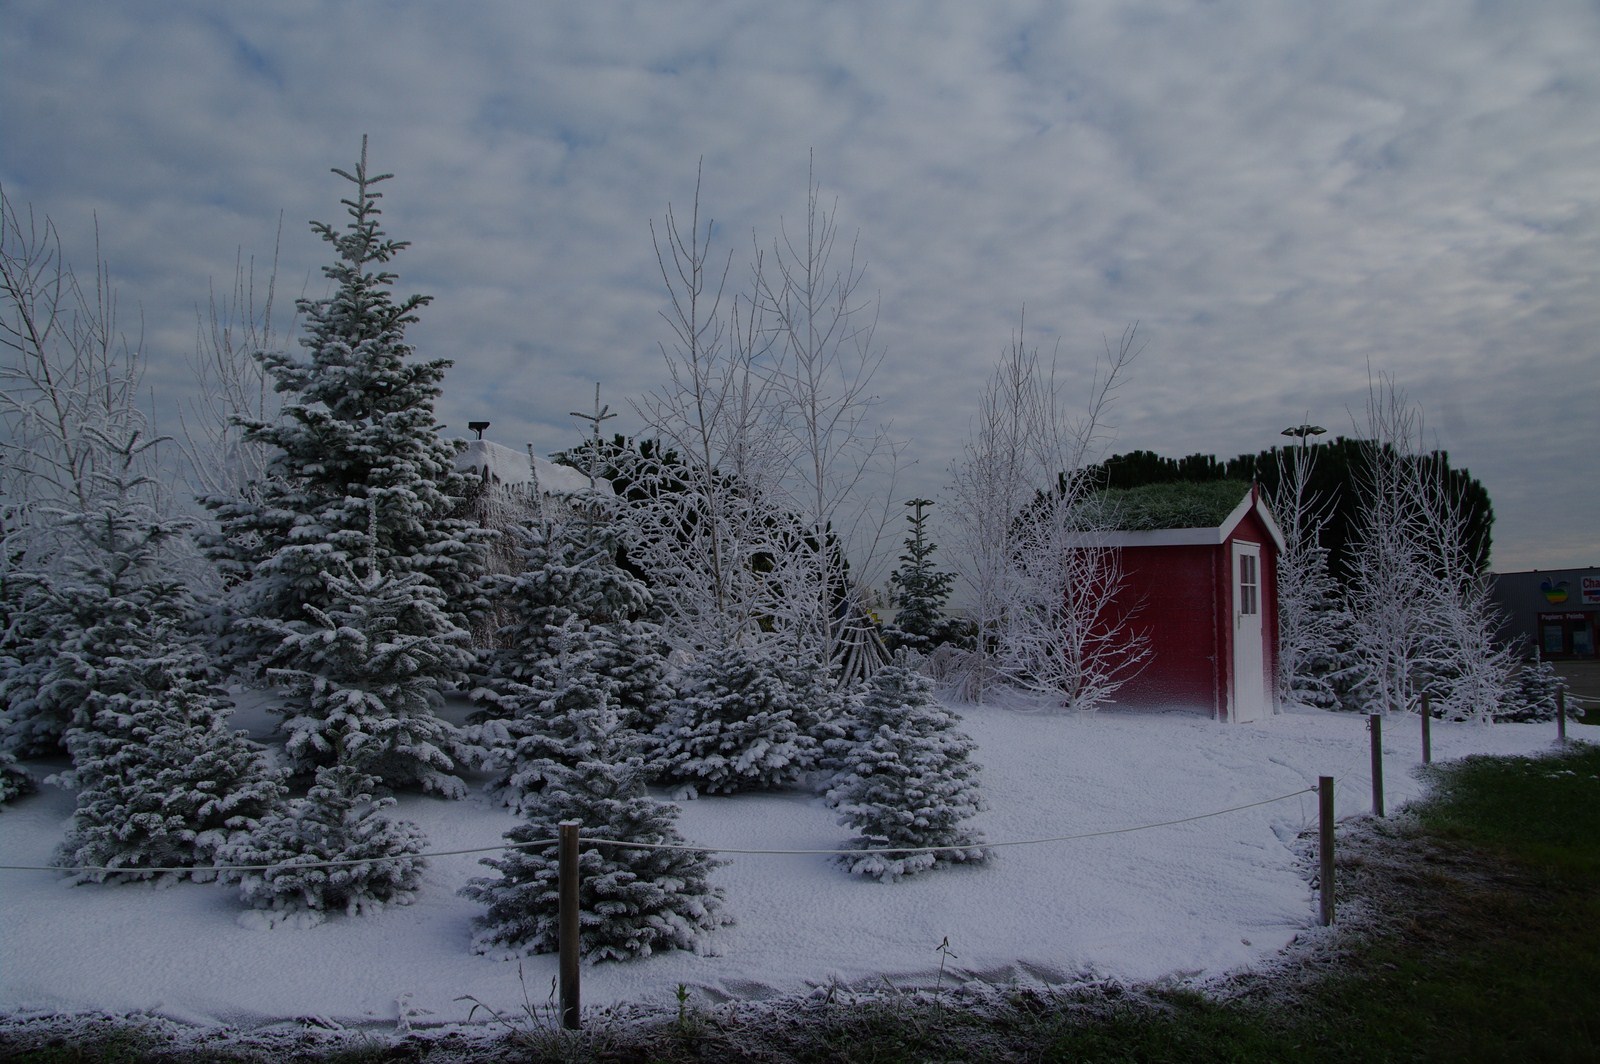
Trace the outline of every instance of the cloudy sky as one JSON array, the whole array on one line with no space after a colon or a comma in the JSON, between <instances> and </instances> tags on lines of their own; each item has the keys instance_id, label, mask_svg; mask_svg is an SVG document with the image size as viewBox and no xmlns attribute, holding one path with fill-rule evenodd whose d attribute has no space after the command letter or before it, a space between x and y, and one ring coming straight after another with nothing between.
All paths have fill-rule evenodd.
<instances>
[{"instance_id":1,"label":"cloudy sky","mask_svg":"<svg viewBox=\"0 0 1600 1064\"><path fill-rule=\"evenodd\" d=\"M877 299L880 410L915 461L900 489L940 497L985 381L1026 307L1028 337L1084 387L1105 344L1135 321L1147 345L1115 402L1113 449L1233 455L1277 444L1281 428L1309 420L1349 434L1372 372L1387 374L1423 407L1431 440L1485 483L1497 508L1494 566L1502 571L1600 564L1600 9L1590 2L927 2L437 3L0 0L0 180L9 198L53 217L75 264L92 264L94 228L120 291L124 325L143 328L153 387L168 405L191 389L197 310L213 284L227 288L240 255L270 263L281 217L280 294L321 296L326 255L308 220L342 221L336 166L351 168L366 133L373 168L395 173L383 202L389 233L414 244L396 263L401 290L435 297L409 336L425 356L455 359L439 414L451 427L487 418L493 440L552 452L578 438L569 412L589 405L598 380L623 432L639 428L627 401L661 384L664 296L648 229L670 203L686 212L702 159L701 212L740 279L754 238L765 243L804 213L808 161L866 269L863 289Z\"/></svg>"}]
</instances>

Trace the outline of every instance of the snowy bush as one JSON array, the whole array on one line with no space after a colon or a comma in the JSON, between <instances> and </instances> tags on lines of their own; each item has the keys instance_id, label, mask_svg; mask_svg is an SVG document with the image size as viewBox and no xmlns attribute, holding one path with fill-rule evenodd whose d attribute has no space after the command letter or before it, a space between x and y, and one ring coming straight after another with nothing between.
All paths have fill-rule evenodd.
<instances>
[{"instance_id":1,"label":"snowy bush","mask_svg":"<svg viewBox=\"0 0 1600 1064\"><path fill-rule=\"evenodd\" d=\"M859 832L851 847L873 849L951 847L908 854L882 853L843 855L838 859L851 873L889 880L923 871L942 863L983 861L989 857L979 835L961 824L984 807L977 783L978 766L969 759L977 744L956 728L956 717L933 699L931 682L900 661L880 669L871 679L848 727L852 742L842 769L825 797L842 812L839 823Z\"/></svg>"},{"instance_id":2,"label":"snowy bush","mask_svg":"<svg viewBox=\"0 0 1600 1064\"><path fill-rule=\"evenodd\" d=\"M338 910L353 915L382 910L385 905L410 903L426 862L418 856L426 842L418 827L407 821L389 821L382 812L395 804L394 798L373 796L379 781L345 764L319 770L307 797L294 799L265 816L253 829L232 839L217 852L219 865L266 867L223 870L223 879L239 883L241 901L259 913L240 918L245 925L270 927L285 923L303 927L316 926ZM327 867L329 862L352 862Z\"/></svg>"},{"instance_id":3,"label":"snowy bush","mask_svg":"<svg viewBox=\"0 0 1600 1064\"><path fill-rule=\"evenodd\" d=\"M684 841L675 829L676 807L654 801L644 792L642 760L629 754L615 716L601 703L580 714L575 738L588 753L572 767L554 769L555 779L524 802L527 820L505 834L513 848L482 863L499 871L499 878L475 878L461 893L489 907L477 922L472 948L481 953L545 953L557 950L559 929L559 853L556 841L561 821L577 820L586 834L599 838L663 846L682 846ZM701 850L591 845L579 851L581 954L588 961L620 960L670 949L700 950L704 934L731 920L722 911L722 891L711 886L707 877L717 863Z\"/></svg>"},{"instance_id":4,"label":"snowy bush","mask_svg":"<svg viewBox=\"0 0 1600 1064\"><path fill-rule=\"evenodd\" d=\"M413 573L357 575L338 563L320 576L335 604L322 608L306 605L304 620L286 623L260 618L254 626L277 631L285 659L294 663L270 670L269 675L286 690L290 711L283 726L287 734L285 750L296 767L303 770L338 763L372 775L390 787L414 784L447 797L462 797L466 787L453 771L461 760L474 760L479 755L455 726L434 715L442 700L437 681L438 672L466 659L465 632L456 628L451 639L436 634L443 622L442 593L436 585Z\"/></svg>"},{"instance_id":5,"label":"snowy bush","mask_svg":"<svg viewBox=\"0 0 1600 1064\"><path fill-rule=\"evenodd\" d=\"M17 763L15 756L8 751L0 747L0 806L4 806L15 798L32 792L36 787L30 774Z\"/></svg>"},{"instance_id":6,"label":"snowy bush","mask_svg":"<svg viewBox=\"0 0 1600 1064\"><path fill-rule=\"evenodd\" d=\"M89 722L66 733L74 768L54 779L78 788L73 824L56 861L69 868L115 869L79 872L79 882L146 879L162 875L150 869L185 867L194 878L210 878L210 865L231 836L250 827L282 797L280 774L266 765L261 747L226 725L231 706L225 694L211 682L208 670L189 652L178 650L159 660L138 662L138 683L115 685L90 695Z\"/></svg>"},{"instance_id":7,"label":"snowy bush","mask_svg":"<svg viewBox=\"0 0 1600 1064\"><path fill-rule=\"evenodd\" d=\"M797 782L815 765L819 750L815 738L801 729L816 710L804 700L816 690L795 690L776 660L749 646L732 644L704 652L683 669L677 680L678 693L660 730L664 779L690 798L698 793L719 794L783 787Z\"/></svg>"},{"instance_id":8,"label":"snowy bush","mask_svg":"<svg viewBox=\"0 0 1600 1064\"><path fill-rule=\"evenodd\" d=\"M1541 659L1523 663L1513 674L1500 709L1494 716L1495 721L1546 721L1554 719L1558 710L1557 693L1568 686L1549 661ZM1569 701L1568 714L1582 717L1582 710Z\"/></svg>"}]
</instances>

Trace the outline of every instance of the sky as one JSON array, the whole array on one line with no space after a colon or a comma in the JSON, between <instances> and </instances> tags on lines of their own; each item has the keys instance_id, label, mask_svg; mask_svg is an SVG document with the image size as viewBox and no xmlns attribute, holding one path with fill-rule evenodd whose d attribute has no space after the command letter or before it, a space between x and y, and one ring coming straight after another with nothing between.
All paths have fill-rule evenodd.
<instances>
[{"instance_id":1,"label":"sky","mask_svg":"<svg viewBox=\"0 0 1600 1064\"><path fill-rule=\"evenodd\" d=\"M1373 376L1385 376L1422 408L1429 440L1484 483L1496 508L1493 566L1500 571L1600 566L1600 484L1595 471L1600 375L1600 10L1593 3L949 2L424 3L0 0L0 183L10 201L51 217L76 268L91 271L96 240L118 290L121 325L142 336L154 400L169 412L193 394L198 317L252 260L259 302L276 253L280 332L293 297L325 295L326 254L309 221L342 222L343 180L368 136L370 168L392 174L382 204L388 234L413 245L394 261L400 292L434 297L408 335L422 357L454 359L437 412L453 434L486 419L491 440L548 453L575 443L599 382L617 432L640 431L632 403L665 383L666 293L650 238L670 204L683 217L698 198L717 255L733 254L730 290L745 286L752 254L804 219L809 168L857 257L878 353L874 413L906 447L897 494L942 500L987 378L1025 315L1025 343L1058 360L1070 399L1086 396L1099 358L1134 323L1144 346L1110 408L1108 450L1234 456L1282 443L1281 429L1308 421L1353 435Z\"/></svg>"}]
</instances>

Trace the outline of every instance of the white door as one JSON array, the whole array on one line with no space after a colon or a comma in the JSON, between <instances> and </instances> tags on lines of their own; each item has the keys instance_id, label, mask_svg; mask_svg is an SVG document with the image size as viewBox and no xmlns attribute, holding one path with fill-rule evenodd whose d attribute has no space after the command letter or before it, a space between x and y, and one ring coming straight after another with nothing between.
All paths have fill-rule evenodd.
<instances>
[{"instance_id":1,"label":"white door","mask_svg":"<svg viewBox=\"0 0 1600 1064\"><path fill-rule=\"evenodd\" d=\"M1233 660L1233 721L1239 723L1256 721L1267 713L1269 705L1268 681L1265 674L1260 561L1260 545L1236 541L1232 546L1234 639Z\"/></svg>"}]
</instances>

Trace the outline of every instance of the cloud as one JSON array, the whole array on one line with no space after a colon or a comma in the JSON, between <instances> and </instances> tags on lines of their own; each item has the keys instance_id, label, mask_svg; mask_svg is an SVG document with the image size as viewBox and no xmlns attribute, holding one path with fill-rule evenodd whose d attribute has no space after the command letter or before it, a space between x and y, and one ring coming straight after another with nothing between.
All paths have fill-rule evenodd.
<instances>
[{"instance_id":1,"label":"cloud","mask_svg":"<svg viewBox=\"0 0 1600 1064\"><path fill-rule=\"evenodd\" d=\"M1393 374L1425 408L1455 460L1485 481L1498 506L1497 563L1508 568L1600 563L1600 501L1574 485L1573 456L1592 454L1600 217L1597 207L1600 16L1588 5L1059 4L360 4L310 0L240 9L201 3L72 5L13 0L0 50L6 193L52 214L80 263L91 253L94 221L128 307L140 308L156 386L178 393L209 279L229 276L238 250L268 256L282 212L281 290L320 294L323 250L304 223L339 217L337 166L349 168L365 132L375 166L396 173L383 203L391 233L414 244L397 262L401 289L435 296L411 338L428 355L455 358L440 416L452 426L487 417L501 442L550 450L569 444L597 379L615 407L661 382L662 290L647 226L670 202L686 211L703 158L702 208L741 285L753 240L768 243L801 215L811 164L878 297L882 408L919 461L901 487L937 498L985 378L1026 307L1029 334L1086 382L1098 352L1135 320L1149 343L1114 411L1119 448L1229 455L1264 448L1305 415L1337 429L1363 400L1369 367Z\"/></svg>"}]
</instances>

